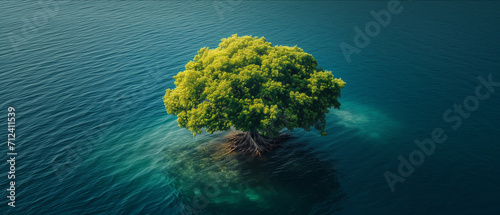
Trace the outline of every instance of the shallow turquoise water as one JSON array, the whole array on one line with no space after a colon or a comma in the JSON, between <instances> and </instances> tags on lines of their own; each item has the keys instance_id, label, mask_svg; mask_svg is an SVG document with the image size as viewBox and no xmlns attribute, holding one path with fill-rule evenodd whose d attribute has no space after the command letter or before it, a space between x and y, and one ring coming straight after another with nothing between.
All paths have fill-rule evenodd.
<instances>
[{"instance_id":1,"label":"shallow turquoise water","mask_svg":"<svg viewBox=\"0 0 500 215\"><path fill-rule=\"evenodd\" d=\"M7 214L179 214L199 211L203 214L493 214L499 213L500 137L499 90L479 102L478 108L454 131L451 123L443 121L443 112L473 94L481 76L500 80L498 25L500 4L495 2L400 2L404 8L359 54L353 54L349 65L339 47L342 41L353 44L354 28L373 20L369 11L387 8L384 1L362 2L210 2L104 2L77 2L61 2L56 7L35 2L3 2L0 11L3 16L0 46L1 110L5 115L9 106L16 107L16 133L17 141L16 208L7 207L8 198L3 198L1 208ZM161 98L165 89L174 87L173 78L202 46L216 47L220 39L233 34L263 36L275 45L297 45L315 57L321 66L348 82L342 93L341 110L332 111L327 118L327 136L321 137L318 132L290 131L293 137L272 153L259 159L249 160L236 155L225 155L220 147L227 132L200 135L195 138L186 130L178 127L174 116L166 115ZM398 173L399 155L406 157L417 148L413 140L430 138L434 128L443 128L449 137L402 183L397 183L392 193L383 174L387 171ZM32 19L48 10L53 11L46 19ZM2 190L10 182L5 175L0 178ZM8 162L0 165L0 171L8 171ZM6 145L1 149L5 160ZM3 128L0 136L7 136Z\"/></svg>"}]
</instances>

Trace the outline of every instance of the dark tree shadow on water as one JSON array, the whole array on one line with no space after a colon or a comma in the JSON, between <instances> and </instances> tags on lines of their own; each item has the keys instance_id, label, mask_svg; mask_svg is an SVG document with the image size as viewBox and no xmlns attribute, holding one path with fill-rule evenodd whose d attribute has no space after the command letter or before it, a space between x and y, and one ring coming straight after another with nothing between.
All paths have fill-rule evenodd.
<instances>
[{"instance_id":1,"label":"dark tree shadow on water","mask_svg":"<svg viewBox=\"0 0 500 215\"><path fill-rule=\"evenodd\" d=\"M175 181L174 185L179 192L178 204L179 214L236 214L240 215L251 214L331 214L341 209L345 200L345 194L341 187L340 176L331 161L320 160L312 151L306 147L307 143L299 143L292 138L283 142L280 147L260 157L251 158L247 155L232 153L226 153L222 137L194 149L177 152L175 166L169 169L168 173Z\"/></svg>"}]
</instances>

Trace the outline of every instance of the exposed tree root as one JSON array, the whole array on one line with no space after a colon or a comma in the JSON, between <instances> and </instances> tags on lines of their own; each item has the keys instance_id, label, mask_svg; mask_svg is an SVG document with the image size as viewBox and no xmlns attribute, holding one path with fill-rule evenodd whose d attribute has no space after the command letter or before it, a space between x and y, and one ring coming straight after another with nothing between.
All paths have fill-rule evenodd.
<instances>
[{"instance_id":1,"label":"exposed tree root","mask_svg":"<svg viewBox=\"0 0 500 215\"><path fill-rule=\"evenodd\" d=\"M267 152L276 147L278 143L284 139L288 138L290 136L287 134L281 134L277 137L273 138L262 135L257 131L253 131L251 132L238 132L230 137L229 138L229 152L237 151L250 154L260 156L265 152Z\"/></svg>"}]
</instances>

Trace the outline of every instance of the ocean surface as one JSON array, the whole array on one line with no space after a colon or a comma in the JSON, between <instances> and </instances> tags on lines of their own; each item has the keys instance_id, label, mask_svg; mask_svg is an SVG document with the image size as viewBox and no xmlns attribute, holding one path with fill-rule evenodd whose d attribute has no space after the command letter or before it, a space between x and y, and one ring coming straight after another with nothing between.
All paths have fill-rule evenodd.
<instances>
[{"instance_id":1,"label":"ocean surface","mask_svg":"<svg viewBox=\"0 0 500 215\"><path fill-rule=\"evenodd\" d=\"M480 87L481 99L474 94L481 81L500 82L500 3L495 1L411 1L401 1L402 10L370 37L369 43L360 48L355 45L356 27L365 32L365 25L376 19L369 12L387 10L387 1L242 2L230 1L93 1L32 1L28 2L2 1L0 8L0 96L1 130L0 162L1 214L333 214L500 214L500 86ZM274 151L256 160L223 151L224 139L231 131L193 136L185 129L178 127L175 116L167 115L162 100L166 88L175 88L173 79L202 47L216 48L220 40L233 34L263 36L274 45L298 46L314 56L322 67L347 82L341 96L342 109L331 111L327 117L327 135L322 137L316 129L309 132L299 129L288 131L292 136ZM8 206L9 196L7 129L8 107L15 107L16 121L15 207ZM445 135L428 156L414 142ZM340 46L344 42L357 49L347 60ZM377 31L372 25L368 30Z\"/></svg>"}]
</instances>

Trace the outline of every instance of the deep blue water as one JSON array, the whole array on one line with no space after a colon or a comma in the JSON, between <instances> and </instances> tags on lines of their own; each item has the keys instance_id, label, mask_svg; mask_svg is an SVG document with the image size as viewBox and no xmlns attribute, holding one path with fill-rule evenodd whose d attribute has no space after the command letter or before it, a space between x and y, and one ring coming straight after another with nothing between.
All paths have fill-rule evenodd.
<instances>
[{"instance_id":1,"label":"deep blue water","mask_svg":"<svg viewBox=\"0 0 500 215\"><path fill-rule=\"evenodd\" d=\"M500 87L492 87L493 93L484 88L479 92L490 95L461 117L457 112L448 116L462 119L460 125L442 120L444 112L467 99L472 106L479 75L500 82L500 24L500 3L492 1L401 2L402 12L392 16L390 23L348 62L339 46L343 41L354 46L355 26L362 28L373 19L369 11L387 9L386 1L353 2L347 1L305 2L159 1L133 2L99 1L91 3L83 1L52 3L6 1L1 4L0 77L1 113L5 116L10 105L16 108L16 208L8 207L9 198L1 197L2 214L186 214L199 209L204 214L500 214ZM190 132L177 126L176 117L166 114L162 101L165 89L174 87L172 76L180 72L202 46L215 48L221 39L234 34L262 36L275 45L299 46L316 58L322 67L348 83L342 92L341 110L332 111L327 117L327 136L320 136L318 131L305 132L299 129L289 132L294 136L273 152L257 160L248 160L236 155L224 155L219 148L227 132L200 135L193 138ZM398 175L399 156L406 158L419 147L413 141L431 138L434 128L442 128L448 137L402 182L395 184L392 192L384 176L387 170ZM0 181L3 196L7 196L9 163L3 161L0 166ZM2 160L7 160L7 117L1 121Z\"/></svg>"}]
</instances>

